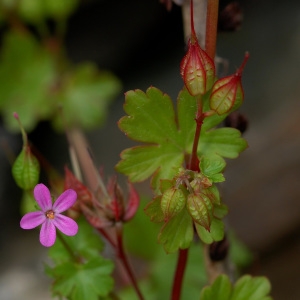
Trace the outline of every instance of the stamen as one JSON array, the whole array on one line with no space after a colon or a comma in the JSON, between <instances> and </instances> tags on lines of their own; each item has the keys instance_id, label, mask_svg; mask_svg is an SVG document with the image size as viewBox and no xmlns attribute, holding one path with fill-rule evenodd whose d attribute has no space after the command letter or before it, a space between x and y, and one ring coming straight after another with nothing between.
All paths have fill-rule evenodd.
<instances>
[{"instance_id":1,"label":"stamen","mask_svg":"<svg viewBox=\"0 0 300 300\"><path fill-rule=\"evenodd\" d=\"M54 219L55 218L55 214L53 210L48 210L45 215L46 215L46 217L50 219Z\"/></svg>"}]
</instances>

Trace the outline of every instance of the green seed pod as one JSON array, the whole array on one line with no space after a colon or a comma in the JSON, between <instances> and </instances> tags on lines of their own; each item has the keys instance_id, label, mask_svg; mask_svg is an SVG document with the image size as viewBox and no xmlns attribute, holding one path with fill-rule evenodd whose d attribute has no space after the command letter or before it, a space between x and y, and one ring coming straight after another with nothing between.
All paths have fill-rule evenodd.
<instances>
[{"instance_id":1,"label":"green seed pod","mask_svg":"<svg viewBox=\"0 0 300 300\"><path fill-rule=\"evenodd\" d=\"M30 148L28 147L23 147L23 148L20 154L19 154L12 167L12 174L14 179L19 187L25 190L29 190L34 188L34 186L38 183L40 170L40 166L38 161L36 157L32 154Z\"/></svg>"},{"instance_id":2,"label":"green seed pod","mask_svg":"<svg viewBox=\"0 0 300 300\"><path fill-rule=\"evenodd\" d=\"M161 208L165 217L166 220L168 220L179 213L184 207L186 202L186 196L183 191L179 188L179 189L172 187L164 192L161 199Z\"/></svg>"},{"instance_id":3,"label":"green seed pod","mask_svg":"<svg viewBox=\"0 0 300 300\"><path fill-rule=\"evenodd\" d=\"M208 231L210 231L210 227L212 218L212 213L213 207L209 199L209 198L202 194L197 194L193 193L195 194L189 194L187 200L187 207L188 211L195 222L202 226Z\"/></svg>"}]
</instances>

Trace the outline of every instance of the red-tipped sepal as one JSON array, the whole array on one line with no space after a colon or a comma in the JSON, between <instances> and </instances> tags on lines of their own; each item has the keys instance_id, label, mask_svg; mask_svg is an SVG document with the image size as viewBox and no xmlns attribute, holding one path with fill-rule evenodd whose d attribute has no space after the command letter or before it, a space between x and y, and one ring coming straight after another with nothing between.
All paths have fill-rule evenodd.
<instances>
[{"instance_id":1,"label":"red-tipped sepal","mask_svg":"<svg viewBox=\"0 0 300 300\"><path fill-rule=\"evenodd\" d=\"M213 86L212 91L210 98L210 108L215 111L218 115L222 115L235 110L242 104L244 98L244 94L242 85L241 80L242 72L247 61L250 55L246 52L244 60L241 66L235 74L217 80Z\"/></svg>"}]
</instances>

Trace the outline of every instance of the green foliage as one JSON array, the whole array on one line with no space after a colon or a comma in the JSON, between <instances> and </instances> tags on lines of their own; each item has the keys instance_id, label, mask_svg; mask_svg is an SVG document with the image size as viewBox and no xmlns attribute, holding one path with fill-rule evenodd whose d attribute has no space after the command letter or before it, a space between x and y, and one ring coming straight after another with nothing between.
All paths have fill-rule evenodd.
<instances>
[{"instance_id":1,"label":"green foliage","mask_svg":"<svg viewBox=\"0 0 300 300\"><path fill-rule=\"evenodd\" d=\"M153 187L158 191L160 179L172 179L183 163L186 155L191 153L193 140L195 131L195 123L194 119L196 112L197 106L195 97L190 96L185 89L180 92L177 103L178 113L176 117L171 99L156 88L150 87L145 93L139 90L126 92L126 100L124 109L128 116L123 117L119 122L119 127L131 138L145 144L124 150L121 154L122 160L118 163L116 167L118 171L128 176L131 181L141 181L155 174L153 181ZM211 116L205 119L201 133L199 147L199 156L216 154L223 157L234 158L247 147L247 143L241 137L240 132L232 128L227 128L211 129L224 119L220 117Z\"/></svg>"},{"instance_id":2,"label":"green foliage","mask_svg":"<svg viewBox=\"0 0 300 300\"><path fill-rule=\"evenodd\" d=\"M234 286L231 283L229 279L226 275L220 275L214 282L211 286L204 288L201 293L200 300L270 300L272 299L269 295L271 288L271 286L267 278L263 277L252 277L248 275L245 275L236 282Z\"/></svg>"},{"instance_id":3,"label":"green foliage","mask_svg":"<svg viewBox=\"0 0 300 300\"><path fill-rule=\"evenodd\" d=\"M191 218L186 209L183 209L177 216L172 218L165 223L161 229L158 238L159 242L164 245L164 248L167 253L171 253L175 252L179 249L185 249L189 247L193 239L194 234L192 218Z\"/></svg>"},{"instance_id":4,"label":"green foliage","mask_svg":"<svg viewBox=\"0 0 300 300\"><path fill-rule=\"evenodd\" d=\"M113 280L110 275L113 269L113 263L105 259L99 254L103 249L103 243L95 233L89 224L83 219L78 220L79 229L78 234L73 237L63 236L65 242L73 252L73 257L61 241L57 240L55 245L49 251L49 255L55 264L54 267L46 266L46 271L48 275L54 279L52 290L54 296L62 296L72 300L91 299L97 300L101 296L107 296L111 291L113 287Z\"/></svg>"},{"instance_id":5,"label":"green foliage","mask_svg":"<svg viewBox=\"0 0 300 300\"><path fill-rule=\"evenodd\" d=\"M87 129L91 129L103 123L105 119L108 105L111 101L120 91L121 87L120 83L114 75L108 72L99 72L94 64L90 63L83 63L70 71L62 77L61 85L62 83L61 89L57 91L56 96L58 106L61 106L63 111L63 119L61 114L56 114L53 119L53 124L56 129L62 130L64 125L73 126L79 126Z\"/></svg>"},{"instance_id":6,"label":"green foliage","mask_svg":"<svg viewBox=\"0 0 300 300\"><path fill-rule=\"evenodd\" d=\"M29 34L20 33L11 31L6 34L3 41L3 46L0 58L0 108L2 112L6 126L12 130L18 129L17 123L11 117L13 112L17 111L26 130L32 130L40 119L45 119L49 118L55 109L54 102L51 98L51 88L55 82L55 62L49 53Z\"/></svg>"},{"instance_id":7,"label":"green foliage","mask_svg":"<svg viewBox=\"0 0 300 300\"><path fill-rule=\"evenodd\" d=\"M220 156L215 154L211 155L205 155L201 157L200 162L200 168L203 175L204 175L214 182L221 182L225 180L224 176L221 172L225 169L226 163L224 159Z\"/></svg>"},{"instance_id":8,"label":"green foliage","mask_svg":"<svg viewBox=\"0 0 300 300\"><path fill-rule=\"evenodd\" d=\"M14 111L17 111L26 130L31 132L40 120L52 120L55 128L59 130L63 130L63 124L69 126L80 126L86 129L90 129L101 124L105 118L108 105L111 101L120 91L121 85L117 78L108 72L99 72L94 64L90 63L83 63L75 67L71 67L66 71L62 72L58 69L55 56L39 43L29 33L11 32L7 33L4 38L3 47L0 58L0 109L3 113L5 125L11 130L15 130L18 128L15 121L10 117Z\"/></svg>"},{"instance_id":9,"label":"green foliage","mask_svg":"<svg viewBox=\"0 0 300 300\"><path fill-rule=\"evenodd\" d=\"M227 213L227 208L220 201L219 193L214 183L225 181L222 173L226 164L223 157L233 158L246 148L247 144L241 137L240 132L232 128L215 128L225 117L212 115L204 119L199 141L198 152L200 159L200 173L181 169L185 159L191 154L196 125L194 119L197 109L197 100L184 89L180 92L177 102L177 116L171 98L154 87L150 87L145 93L139 90L127 92L124 110L128 114L119 121L119 127L125 132L127 136L144 144L122 151L121 156L122 160L116 165L117 170L128 176L131 181L141 181L153 175L152 185L158 196L146 206L145 212L153 222L164 222L160 231L158 241L164 245L165 250L169 253L189 247L193 237L193 224L194 222L199 236L206 244L223 239L224 233L224 226L221 220ZM202 98L204 110L209 109L209 98L207 94Z\"/></svg>"},{"instance_id":10,"label":"green foliage","mask_svg":"<svg viewBox=\"0 0 300 300\"><path fill-rule=\"evenodd\" d=\"M23 0L18 2L16 8L17 12L21 18L28 22L35 24L38 24L47 18L64 19L68 18L71 14L77 8L79 1L77 0L63 0L65 1L57 0L45 0L41 1L31 0Z\"/></svg>"}]
</instances>

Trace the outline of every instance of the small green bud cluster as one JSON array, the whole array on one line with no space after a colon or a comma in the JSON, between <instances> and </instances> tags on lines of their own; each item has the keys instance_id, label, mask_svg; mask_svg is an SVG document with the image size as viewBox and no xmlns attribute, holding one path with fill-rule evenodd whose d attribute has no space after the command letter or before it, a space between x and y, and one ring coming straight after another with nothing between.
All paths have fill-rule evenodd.
<instances>
[{"instance_id":1,"label":"small green bud cluster","mask_svg":"<svg viewBox=\"0 0 300 300\"><path fill-rule=\"evenodd\" d=\"M208 231L210 231L210 227L214 214L214 205L220 205L220 197L217 189L211 180L201 173L189 170L180 169L178 175L172 180L162 180L161 187L161 192L162 192L160 204L164 216L164 220L167 221L176 216L183 209L187 209L187 210L194 222L202 226Z\"/></svg>"}]
</instances>

